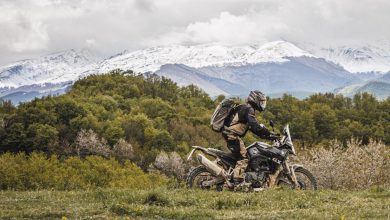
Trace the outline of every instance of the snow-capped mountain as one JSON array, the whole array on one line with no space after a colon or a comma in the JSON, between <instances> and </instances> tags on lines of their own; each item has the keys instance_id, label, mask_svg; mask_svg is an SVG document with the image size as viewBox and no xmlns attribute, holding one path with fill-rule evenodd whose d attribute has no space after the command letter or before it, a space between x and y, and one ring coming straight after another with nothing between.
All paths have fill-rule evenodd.
<instances>
[{"instance_id":1,"label":"snow-capped mountain","mask_svg":"<svg viewBox=\"0 0 390 220\"><path fill-rule=\"evenodd\" d=\"M129 69L139 72L153 72L159 75L169 77L180 85L196 84L213 96L220 94L231 95L244 95L251 89L261 89L266 92L277 93L295 91L303 91L308 93L330 91L336 88L359 82L357 78L339 66L328 62L309 53L286 41L276 41L259 46L233 46L229 47L218 45L180 46L158 47L121 54L101 62L99 72L106 72L112 69Z\"/></svg>"},{"instance_id":2,"label":"snow-capped mountain","mask_svg":"<svg viewBox=\"0 0 390 220\"><path fill-rule=\"evenodd\" d=\"M99 61L99 57L95 56L87 50L75 50L73 49L68 51L52 54L36 59L24 60L0 67L0 88L16 88L28 85L42 85L47 83L54 84L62 83L76 80L80 77L84 76L85 73L95 68L96 62Z\"/></svg>"},{"instance_id":3,"label":"snow-capped mountain","mask_svg":"<svg viewBox=\"0 0 390 220\"><path fill-rule=\"evenodd\" d=\"M308 47L310 52L317 56L333 62L342 66L347 70L353 73L365 73L370 72L385 73L390 71L390 44L382 42L374 45L358 46L360 45L348 46L324 47L322 48Z\"/></svg>"},{"instance_id":4,"label":"snow-capped mountain","mask_svg":"<svg viewBox=\"0 0 390 220\"><path fill-rule=\"evenodd\" d=\"M354 84L362 83L362 79L344 69L342 62L335 62L336 58L340 60L344 59L349 52L341 51L339 57L330 54L337 54L335 48L332 53L321 53L317 51L311 53L285 41L275 41L263 45L241 46L226 46L211 44L192 46L170 46L149 48L130 52L126 51L103 60L86 50L72 50L54 54L35 59L21 61L0 67L0 97L11 99L15 102L29 100L33 98L50 94L62 94L75 80L94 73L105 73L115 69L131 70L142 73L151 72L170 78L180 85L196 84L213 96L220 94L231 95L240 95L245 94L251 89L260 89L268 93L280 93L287 92L305 94L328 91ZM372 63L384 63L376 57L388 58L388 51L379 52L375 50L378 56L361 60L368 60ZM384 65L371 66L371 71L385 70ZM377 78L368 72L366 78ZM352 60L356 60L355 55L351 55Z\"/></svg>"},{"instance_id":5,"label":"snow-capped mountain","mask_svg":"<svg viewBox=\"0 0 390 220\"><path fill-rule=\"evenodd\" d=\"M117 56L114 56L102 62L99 69L102 72L106 72L114 68L125 69L130 69L139 72L154 72L160 69L161 66L167 64L183 64L190 67L199 68L209 66L239 66L248 64L267 63L269 62L280 63L288 61L285 57L298 57L302 56L313 57L311 54L303 50L288 42L282 41L275 41L259 46L225 46L209 44L194 46L179 46L155 47L126 53L122 53Z\"/></svg>"}]
</instances>

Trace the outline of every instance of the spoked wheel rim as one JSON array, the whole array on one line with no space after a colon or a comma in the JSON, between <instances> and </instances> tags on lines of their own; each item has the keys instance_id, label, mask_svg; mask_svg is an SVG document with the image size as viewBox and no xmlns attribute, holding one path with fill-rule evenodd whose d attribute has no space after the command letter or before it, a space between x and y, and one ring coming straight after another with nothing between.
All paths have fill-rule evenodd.
<instances>
[{"instance_id":1,"label":"spoked wheel rim","mask_svg":"<svg viewBox=\"0 0 390 220\"><path fill-rule=\"evenodd\" d=\"M295 171L295 175L297 179L298 185L298 187L295 187L295 184L284 175L283 176L282 178L279 178L277 185L282 188L286 188L304 190L316 190L317 188L317 184L316 180L312 174L307 170L303 168L297 168Z\"/></svg>"},{"instance_id":2,"label":"spoked wheel rim","mask_svg":"<svg viewBox=\"0 0 390 220\"><path fill-rule=\"evenodd\" d=\"M295 172L298 184L298 189L303 190L315 190L315 186L313 184L311 180L308 176L303 173L299 172Z\"/></svg>"},{"instance_id":3,"label":"spoked wheel rim","mask_svg":"<svg viewBox=\"0 0 390 220\"><path fill-rule=\"evenodd\" d=\"M217 177L213 175L203 166L199 166L192 170L189 174L187 178L187 187L189 188L205 190L215 190L219 191L223 190L224 183L224 179L219 179L222 177ZM210 180L209 184L206 183Z\"/></svg>"}]
</instances>

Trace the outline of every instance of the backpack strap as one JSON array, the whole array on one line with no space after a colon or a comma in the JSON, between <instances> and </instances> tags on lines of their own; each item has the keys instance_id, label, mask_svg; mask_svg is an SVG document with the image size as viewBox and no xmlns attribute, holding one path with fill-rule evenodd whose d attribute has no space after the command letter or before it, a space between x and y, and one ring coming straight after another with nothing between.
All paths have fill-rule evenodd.
<instances>
[{"instance_id":1,"label":"backpack strap","mask_svg":"<svg viewBox=\"0 0 390 220\"><path fill-rule=\"evenodd\" d=\"M238 105L234 106L229 115L227 118L227 121L225 121L226 124L224 125L223 130L226 130L224 129L229 127L227 126L231 126L238 123L239 122L232 124L231 124L234 119L235 115L238 114L238 109L239 107L245 105L243 104L236 104ZM226 123L227 122L229 123Z\"/></svg>"}]
</instances>

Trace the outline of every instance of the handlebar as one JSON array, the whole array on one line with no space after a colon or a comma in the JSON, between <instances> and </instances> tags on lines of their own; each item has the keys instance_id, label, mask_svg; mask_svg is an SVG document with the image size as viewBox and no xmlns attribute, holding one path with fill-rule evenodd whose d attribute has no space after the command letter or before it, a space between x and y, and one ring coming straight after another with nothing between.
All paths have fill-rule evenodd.
<instances>
[{"instance_id":1,"label":"handlebar","mask_svg":"<svg viewBox=\"0 0 390 220\"><path fill-rule=\"evenodd\" d=\"M280 140L281 137L280 134L275 133L271 133L270 135L270 139L274 141L279 140Z\"/></svg>"}]
</instances>

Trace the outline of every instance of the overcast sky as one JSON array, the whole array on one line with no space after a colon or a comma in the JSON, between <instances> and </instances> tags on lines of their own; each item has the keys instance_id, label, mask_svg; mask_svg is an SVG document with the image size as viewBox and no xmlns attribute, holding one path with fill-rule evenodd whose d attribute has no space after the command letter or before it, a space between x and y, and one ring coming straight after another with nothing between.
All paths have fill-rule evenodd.
<instances>
[{"instance_id":1,"label":"overcast sky","mask_svg":"<svg viewBox=\"0 0 390 220\"><path fill-rule=\"evenodd\" d=\"M126 49L133 50L157 45L178 44L189 45L207 43L218 43L228 45L253 44L260 44L269 41L282 39L297 43L312 43L324 45L332 45L352 43L365 43L377 40L390 40L390 0L384 0L0 0L0 64L4 64L15 60L34 57L73 48L88 48L105 56L111 55Z\"/></svg>"}]
</instances>

